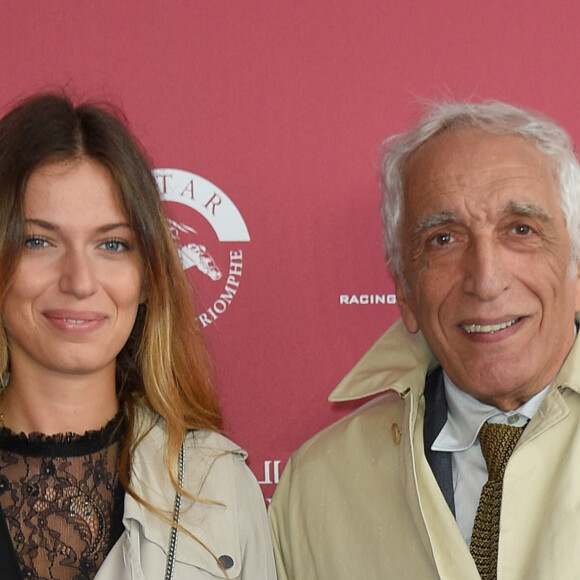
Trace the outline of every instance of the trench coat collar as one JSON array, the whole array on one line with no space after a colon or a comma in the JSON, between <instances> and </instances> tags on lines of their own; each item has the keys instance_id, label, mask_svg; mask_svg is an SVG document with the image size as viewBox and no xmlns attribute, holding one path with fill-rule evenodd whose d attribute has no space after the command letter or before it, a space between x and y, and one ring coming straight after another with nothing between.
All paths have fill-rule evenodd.
<instances>
[{"instance_id":1,"label":"trench coat collar","mask_svg":"<svg viewBox=\"0 0 580 580\"><path fill-rule=\"evenodd\" d=\"M421 333L411 334L405 328L401 319L398 319L371 347L337 386L329 396L331 402L353 401L392 390L403 396L410 391L416 396L420 396L424 389L425 377L428 370L438 364ZM580 395L580 330L573 345L553 383L554 388L568 388ZM580 326L580 313L576 313L576 323Z\"/></svg>"},{"instance_id":2,"label":"trench coat collar","mask_svg":"<svg viewBox=\"0 0 580 580\"><path fill-rule=\"evenodd\" d=\"M561 368L557 374L553 382L554 387L561 389L566 388L571 390L580 395L580 312L577 312L575 318L577 331L575 341Z\"/></svg>"},{"instance_id":3,"label":"trench coat collar","mask_svg":"<svg viewBox=\"0 0 580 580\"><path fill-rule=\"evenodd\" d=\"M414 334L409 333L399 319L381 336L337 386L329 397L330 402L351 401L382 393L388 390L393 390L403 396L410 389L414 394L419 395L423 392L427 369L436 362L421 332Z\"/></svg>"}]
</instances>

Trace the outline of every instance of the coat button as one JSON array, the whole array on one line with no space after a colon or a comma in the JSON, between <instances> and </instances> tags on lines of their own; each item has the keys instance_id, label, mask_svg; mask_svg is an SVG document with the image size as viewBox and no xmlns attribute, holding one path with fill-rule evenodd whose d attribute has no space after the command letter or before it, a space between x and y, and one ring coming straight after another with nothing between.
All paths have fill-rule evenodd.
<instances>
[{"instance_id":1,"label":"coat button","mask_svg":"<svg viewBox=\"0 0 580 580\"><path fill-rule=\"evenodd\" d=\"M234 563L233 559L228 555L223 555L218 558L218 559L224 568L225 569L227 570L233 567Z\"/></svg>"},{"instance_id":2,"label":"coat button","mask_svg":"<svg viewBox=\"0 0 580 580\"><path fill-rule=\"evenodd\" d=\"M394 443L397 445L401 444L402 435L401 431L397 423L393 423L391 427L392 434Z\"/></svg>"}]
</instances>

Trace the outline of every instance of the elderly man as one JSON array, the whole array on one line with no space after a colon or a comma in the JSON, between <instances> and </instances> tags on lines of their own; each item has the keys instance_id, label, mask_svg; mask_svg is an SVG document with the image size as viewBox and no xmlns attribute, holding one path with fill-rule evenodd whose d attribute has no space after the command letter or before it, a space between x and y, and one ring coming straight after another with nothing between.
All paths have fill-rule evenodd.
<instances>
[{"instance_id":1,"label":"elderly man","mask_svg":"<svg viewBox=\"0 0 580 580\"><path fill-rule=\"evenodd\" d=\"M559 580L580 578L580 354L574 317L580 306L580 170L569 135L549 119L503 103L437 105L418 126L387 141L383 169L385 244L402 318L368 352L331 395L333 402L382 394L317 435L291 457L273 500L270 512L281 579L305 580L442 579Z\"/></svg>"}]
</instances>

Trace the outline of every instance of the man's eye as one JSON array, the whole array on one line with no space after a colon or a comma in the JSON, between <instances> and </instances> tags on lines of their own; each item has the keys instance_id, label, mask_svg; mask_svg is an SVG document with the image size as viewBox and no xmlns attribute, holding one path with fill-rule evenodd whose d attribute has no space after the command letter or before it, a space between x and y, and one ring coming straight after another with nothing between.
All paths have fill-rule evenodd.
<instances>
[{"instance_id":1,"label":"man's eye","mask_svg":"<svg viewBox=\"0 0 580 580\"><path fill-rule=\"evenodd\" d=\"M529 226L525 224L519 224L515 226L513 231L517 234L523 236L530 234L532 232L532 228Z\"/></svg>"},{"instance_id":2,"label":"man's eye","mask_svg":"<svg viewBox=\"0 0 580 580\"><path fill-rule=\"evenodd\" d=\"M453 241L453 237L451 233L447 232L437 234L431 238L431 243L438 246L444 246L449 244Z\"/></svg>"}]
</instances>

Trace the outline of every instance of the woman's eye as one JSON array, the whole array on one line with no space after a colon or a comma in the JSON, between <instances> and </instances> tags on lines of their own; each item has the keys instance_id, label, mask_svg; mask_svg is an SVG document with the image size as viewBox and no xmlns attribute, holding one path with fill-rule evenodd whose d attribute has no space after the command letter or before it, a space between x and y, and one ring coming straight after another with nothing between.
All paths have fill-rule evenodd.
<instances>
[{"instance_id":1,"label":"woman's eye","mask_svg":"<svg viewBox=\"0 0 580 580\"><path fill-rule=\"evenodd\" d=\"M112 253L121 252L129 249L129 245L125 242L120 240L116 240L108 240L104 242L101 246L107 251Z\"/></svg>"},{"instance_id":2,"label":"woman's eye","mask_svg":"<svg viewBox=\"0 0 580 580\"><path fill-rule=\"evenodd\" d=\"M24 244L26 248L34 249L38 249L46 247L49 243L43 238L35 236L31 236L26 238Z\"/></svg>"}]
</instances>

